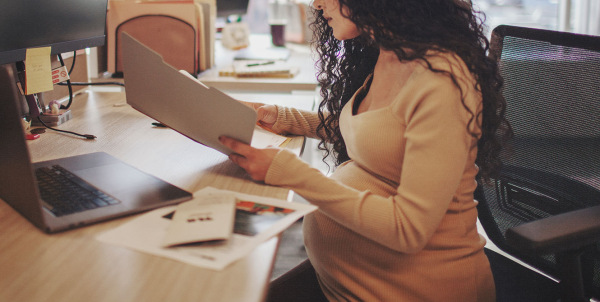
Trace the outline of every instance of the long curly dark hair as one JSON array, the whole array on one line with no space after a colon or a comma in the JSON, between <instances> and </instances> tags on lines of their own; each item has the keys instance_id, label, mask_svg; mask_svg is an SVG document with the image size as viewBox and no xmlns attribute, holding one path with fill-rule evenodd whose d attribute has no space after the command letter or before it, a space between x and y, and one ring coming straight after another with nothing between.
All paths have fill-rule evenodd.
<instances>
[{"instance_id":1,"label":"long curly dark hair","mask_svg":"<svg viewBox=\"0 0 600 302\"><path fill-rule=\"evenodd\" d=\"M425 55L430 50L455 53L464 61L476 80L483 99L482 122L482 134L478 142L478 152L476 163L480 169L480 176L486 180L495 175L501 165L500 153L505 143L512 135L512 131L504 116L506 104L501 92L503 81L499 74L496 62L486 56L490 44L484 32L483 21L486 15L473 9L469 0L339 0L341 14L343 7L347 6L349 13L344 16L353 21L362 34L354 39L339 41L333 36L333 32L322 15L322 11L313 9L315 20L310 26L314 33L313 46L319 54L317 79L321 86L321 95L323 99L318 108L319 117L321 121L318 131L321 142L318 147L325 152L325 157L333 154L336 166L349 159L343 138L338 125L339 116L342 108L373 71L380 49L393 50L401 61L421 60L427 63L430 70L448 75L460 90L458 83L454 75L448 72L434 69L429 63ZM475 115L472 111L471 123L475 121ZM470 111L462 99L463 106Z\"/></svg>"}]
</instances>

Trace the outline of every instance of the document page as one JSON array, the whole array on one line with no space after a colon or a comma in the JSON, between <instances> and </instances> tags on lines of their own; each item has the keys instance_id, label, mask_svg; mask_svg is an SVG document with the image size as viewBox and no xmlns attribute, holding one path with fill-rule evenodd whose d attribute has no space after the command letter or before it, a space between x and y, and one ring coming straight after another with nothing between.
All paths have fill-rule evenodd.
<instances>
[{"instance_id":1,"label":"document page","mask_svg":"<svg viewBox=\"0 0 600 302\"><path fill-rule=\"evenodd\" d=\"M176 206L161 208L142 215L118 227L101 234L96 239L102 242L125 247L142 252L174 259L189 264L215 270L222 270L230 264L250 254L257 246L275 236L290 226L301 217L317 209L317 207L312 205L240 193L208 187L198 191L194 195L197 199L207 193L216 194L233 194L236 199L236 210L233 234L229 239L221 241L215 241L171 247L164 247L163 243L174 214Z\"/></svg>"},{"instance_id":2,"label":"document page","mask_svg":"<svg viewBox=\"0 0 600 302\"><path fill-rule=\"evenodd\" d=\"M167 247L228 239L232 236L235 214L236 198L231 194L214 194L210 192L206 192L205 194L197 195L193 200L184 202L177 206L163 242L163 246Z\"/></svg>"}]
</instances>

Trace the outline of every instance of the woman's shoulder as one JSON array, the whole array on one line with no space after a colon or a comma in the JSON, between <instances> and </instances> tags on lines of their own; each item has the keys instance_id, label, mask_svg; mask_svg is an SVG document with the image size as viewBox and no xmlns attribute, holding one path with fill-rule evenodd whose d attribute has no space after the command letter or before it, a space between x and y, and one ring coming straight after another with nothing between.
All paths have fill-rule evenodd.
<instances>
[{"instance_id":1,"label":"woman's shoulder","mask_svg":"<svg viewBox=\"0 0 600 302\"><path fill-rule=\"evenodd\" d=\"M479 94L476 90L476 81L464 62L459 56L451 52L429 51L424 59L418 61L418 64L406 85L404 91L396 98L394 109L395 112L412 112L418 108L423 106L423 101L432 104L431 108L441 108L447 106L459 108L464 108L464 103L460 101L461 95L466 105L474 109L479 106ZM457 100L457 102L447 102L452 99Z\"/></svg>"},{"instance_id":2,"label":"woman's shoulder","mask_svg":"<svg viewBox=\"0 0 600 302\"><path fill-rule=\"evenodd\" d=\"M448 51L430 50L420 62L421 68L424 70L431 70L428 68L428 64L435 70L451 73L456 77L465 79L469 79L469 83L472 81L473 77L467 66L460 56L453 52Z\"/></svg>"}]
</instances>

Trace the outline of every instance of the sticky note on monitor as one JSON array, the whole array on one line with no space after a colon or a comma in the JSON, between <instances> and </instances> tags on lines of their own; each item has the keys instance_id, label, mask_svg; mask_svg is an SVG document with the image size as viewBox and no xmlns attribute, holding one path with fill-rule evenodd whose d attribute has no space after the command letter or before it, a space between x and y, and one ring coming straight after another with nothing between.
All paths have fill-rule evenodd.
<instances>
[{"instance_id":1,"label":"sticky note on monitor","mask_svg":"<svg viewBox=\"0 0 600 302\"><path fill-rule=\"evenodd\" d=\"M26 78L25 93L26 95L52 90L53 88L51 65L50 57L51 53L51 47L42 47L38 48L31 48L26 50L25 69L25 80Z\"/></svg>"}]
</instances>

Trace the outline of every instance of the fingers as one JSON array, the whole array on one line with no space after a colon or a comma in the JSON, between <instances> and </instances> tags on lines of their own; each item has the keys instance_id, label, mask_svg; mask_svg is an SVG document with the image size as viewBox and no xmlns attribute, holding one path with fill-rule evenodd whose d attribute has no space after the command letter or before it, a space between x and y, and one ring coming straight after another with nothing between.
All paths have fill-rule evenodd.
<instances>
[{"instance_id":1,"label":"fingers","mask_svg":"<svg viewBox=\"0 0 600 302\"><path fill-rule=\"evenodd\" d=\"M239 154L233 153L228 156L230 160L234 162L237 165L245 169L247 161L247 159Z\"/></svg>"},{"instance_id":2,"label":"fingers","mask_svg":"<svg viewBox=\"0 0 600 302\"><path fill-rule=\"evenodd\" d=\"M262 106L263 106L266 104L254 102L250 102L238 100L241 103L255 110L255 111Z\"/></svg>"},{"instance_id":3,"label":"fingers","mask_svg":"<svg viewBox=\"0 0 600 302\"><path fill-rule=\"evenodd\" d=\"M219 141L225 146L231 149L235 153L245 156L254 148L246 144L231 138L223 136L221 136L220 138L219 136Z\"/></svg>"},{"instance_id":4,"label":"fingers","mask_svg":"<svg viewBox=\"0 0 600 302\"><path fill-rule=\"evenodd\" d=\"M228 156L233 162L245 170L249 174L252 179L259 181L264 181L268 170L273 160L279 149L275 148L257 149L236 140L226 137L220 137L219 140L226 146L234 151Z\"/></svg>"},{"instance_id":5,"label":"fingers","mask_svg":"<svg viewBox=\"0 0 600 302\"><path fill-rule=\"evenodd\" d=\"M278 113L276 105L269 105L262 103L253 102L249 102L238 100L241 103L253 109L257 112L257 122L269 127L273 125L276 122Z\"/></svg>"},{"instance_id":6,"label":"fingers","mask_svg":"<svg viewBox=\"0 0 600 302\"><path fill-rule=\"evenodd\" d=\"M266 173L266 169L256 166L252 161L245 157L235 153L231 153L228 158L237 165L246 171L251 178L257 181L264 181Z\"/></svg>"},{"instance_id":7,"label":"fingers","mask_svg":"<svg viewBox=\"0 0 600 302\"><path fill-rule=\"evenodd\" d=\"M260 107L257 110L257 115L258 121L262 124L266 126L271 127L274 125L277 120L277 114L278 116L277 107L273 105L265 105Z\"/></svg>"},{"instance_id":8,"label":"fingers","mask_svg":"<svg viewBox=\"0 0 600 302\"><path fill-rule=\"evenodd\" d=\"M220 142L227 147L229 147L234 152L229 155L229 159L242 168L247 169L247 157L253 148L243 143L231 138L227 137L219 137Z\"/></svg>"},{"instance_id":9,"label":"fingers","mask_svg":"<svg viewBox=\"0 0 600 302\"><path fill-rule=\"evenodd\" d=\"M267 105L263 103L252 103L252 108L256 110L257 112L259 108L266 106L269 106ZM268 105L270 106L272 105Z\"/></svg>"}]
</instances>

